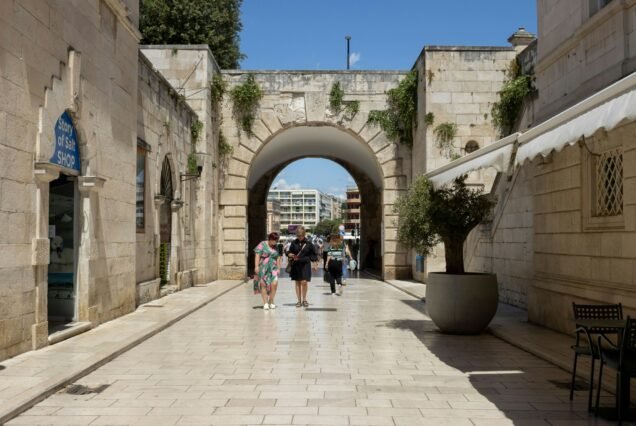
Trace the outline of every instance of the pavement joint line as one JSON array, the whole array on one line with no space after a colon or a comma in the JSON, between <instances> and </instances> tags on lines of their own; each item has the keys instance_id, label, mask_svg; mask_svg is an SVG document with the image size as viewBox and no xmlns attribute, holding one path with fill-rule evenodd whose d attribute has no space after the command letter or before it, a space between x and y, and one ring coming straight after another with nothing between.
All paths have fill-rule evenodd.
<instances>
[{"instance_id":1,"label":"pavement joint line","mask_svg":"<svg viewBox=\"0 0 636 426\"><path fill-rule=\"evenodd\" d=\"M181 320L204 307L215 300L233 290L242 286L248 280L238 280L227 288L211 297L204 300L180 313L173 318L160 324L156 327L136 334L129 338L127 343L115 350L93 361L89 359L86 366L82 367L80 370L69 375L54 377L41 384L35 386L38 390L34 395L30 395L9 408L5 407L0 408L0 426L23 413L71 383L80 379L147 340L165 330ZM172 294L176 295L182 295L190 289L186 289ZM112 320L123 319L136 311ZM194 286L190 288L211 287L207 286ZM5 403L10 403L12 399L8 399Z\"/></svg>"}]
</instances>

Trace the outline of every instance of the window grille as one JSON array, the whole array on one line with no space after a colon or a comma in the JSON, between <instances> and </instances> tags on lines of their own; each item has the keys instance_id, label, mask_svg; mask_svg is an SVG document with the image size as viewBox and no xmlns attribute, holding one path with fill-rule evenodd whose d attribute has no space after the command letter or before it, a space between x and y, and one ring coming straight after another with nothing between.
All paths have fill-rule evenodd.
<instances>
[{"instance_id":1,"label":"window grille","mask_svg":"<svg viewBox=\"0 0 636 426\"><path fill-rule=\"evenodd\" d=\"M618 148L601 153L597 158L595 162L596 206L595 216L614 216L621 215L623 211L623 161L622 150Z\"/></svg>"}]
</instances>

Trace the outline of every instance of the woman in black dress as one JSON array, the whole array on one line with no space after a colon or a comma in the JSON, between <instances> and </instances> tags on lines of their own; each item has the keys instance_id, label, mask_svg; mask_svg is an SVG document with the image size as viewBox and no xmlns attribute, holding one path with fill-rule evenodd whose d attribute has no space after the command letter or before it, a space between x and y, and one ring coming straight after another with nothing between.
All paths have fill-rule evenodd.
<instances>
[{"instance_id":1,"label":"woman in black dress","mask_svg":"<svg viewBox=\"0 0 636 426\"><path fill-rule=\"evenodd\" d=\"M291 279L295 281L296 292L298 300L296 307L309 307L307 300L308 282L311 281L312 267L312 263L318 260L314 245L310 241L306 239L304 227L299 226L296 233L297 237L292 243L289 249L288 257L292 264L290 274Z\"/></svg>"}]
</instances>

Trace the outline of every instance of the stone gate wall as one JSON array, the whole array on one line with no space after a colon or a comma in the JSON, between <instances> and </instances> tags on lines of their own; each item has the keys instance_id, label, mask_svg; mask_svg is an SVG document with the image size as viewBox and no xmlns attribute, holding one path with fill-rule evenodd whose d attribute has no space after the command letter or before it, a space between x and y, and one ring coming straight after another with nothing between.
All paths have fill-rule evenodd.
<instances>
[{"instance_id":1,"label":"stone gate wall","mask_svg":"<svg viewBox=\"0 0 636 426\"><path fill-rule=\"evenodd\" d=\"M404 190L410 180L411 156L410 149L391 142L378 127L365 124L370 110L386 108L386 90L396 87L405 72L334 72L288 71L274 72L254 71L253 75L264 92L264 96L260 103L251 136L239 129L234 116L231 103L226 97L223 107L222 131L234 150L232 156L223 165L226 175L223 183L220 202L220 211L222 232L219 246L222 254L220 261L220 278L242 278L246 275L248 244L247 230L248 180L250 165L259 152L272 138L290 128L306 125L316 126L325 125L334 126L362 141L372 150L383 173L382 204L383 237L382 245L383 271L386 278L401 277L410 275L406 250L397 243L395 223L392 207L399 193ZM357 100L361 103L358 113L350 117L330 111L328 102L330 89L335 81L340 82L345 93L345 101ZM245 81L248 71L228 71L223 74L231 87ZM342 158L347 162L353 159Z\"/></svg>"}]
</instances>

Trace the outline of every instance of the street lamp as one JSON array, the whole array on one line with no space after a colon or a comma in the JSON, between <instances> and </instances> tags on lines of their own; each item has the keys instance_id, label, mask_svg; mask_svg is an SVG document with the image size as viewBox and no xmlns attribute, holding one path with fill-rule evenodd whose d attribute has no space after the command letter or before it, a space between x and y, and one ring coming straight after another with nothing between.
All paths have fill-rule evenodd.
<instances>
[{"instance_id":1,"label":"street lamp","mask_svg":"<svg viewBox=\"0 0 636 426\"><path fill-rule=\"evenodd\" d=\"M350 70L350 44L351 36L347 35L348 36L345 36L347 47L346 54L346 58L347 70Z\"/></svg>"}]
</instances>

